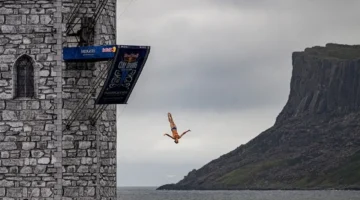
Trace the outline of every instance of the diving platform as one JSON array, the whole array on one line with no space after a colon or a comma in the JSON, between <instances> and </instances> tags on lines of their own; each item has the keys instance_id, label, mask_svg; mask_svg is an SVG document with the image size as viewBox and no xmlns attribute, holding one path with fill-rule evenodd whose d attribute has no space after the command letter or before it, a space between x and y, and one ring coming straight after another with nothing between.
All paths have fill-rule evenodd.
<instances>
[{"instance_id":1,"label":"diving platform","mask_svg":"<svg viewBox=\"0 0 360 200\"><path fill-rule=\"evenodd\" d=\"M95 83L90 89L87 94L70 115L67 127L69 128L72 123L91 98L91 93L99 87L101 82L105 79L103 86L95 101L99 106L95 111L91 118L92 124L95 124L98 118L108 105L113 104L126 104L134 88L147 60L150 50L150 46L117 45L105 45L103 46L89 46L67 47L63 48L63 60L66 62L92 62L107 61L107 67L102 70L96 78Z\"/></svg>"}]
</instances>

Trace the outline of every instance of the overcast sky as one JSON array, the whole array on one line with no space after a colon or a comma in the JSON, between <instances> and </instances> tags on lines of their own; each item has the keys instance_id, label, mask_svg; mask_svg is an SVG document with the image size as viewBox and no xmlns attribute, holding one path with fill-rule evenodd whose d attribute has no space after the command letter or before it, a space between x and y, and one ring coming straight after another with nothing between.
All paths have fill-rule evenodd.
<instances>
[{"instance_id":1,"label":"overcast sky","mask_svg":"<svg viewBox=\"0 0 360 200\"><path fill-rule=\"evenodd\" d=\"M127 106L118 105L117 128L118 132L117 151L118 175L117 186L155 186L180 181L191 169L196 169L243 144L273 125L276 117L286 103L289 92L292 67L291 62L292 51L301 51L305 48L318 45L322 46L329 42L351 44L359 44L360 38L359 11L360 1L356 0L251 0L136 0L124 11L130 0L118 0L117 23L117 43L128 45L151 45L151 50L148 60L131 96ZM189 129L193 130L176 144L169 138L162 135L170 132L167 116L167 112L171 112L180 132Z\"/></svg>"}]
</instances>

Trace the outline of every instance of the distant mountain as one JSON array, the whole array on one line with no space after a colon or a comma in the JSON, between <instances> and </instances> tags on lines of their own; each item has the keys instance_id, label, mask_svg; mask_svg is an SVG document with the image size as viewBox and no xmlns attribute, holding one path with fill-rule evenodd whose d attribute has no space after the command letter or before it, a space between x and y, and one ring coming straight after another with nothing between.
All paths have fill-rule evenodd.
<instances>
[{"instance_id":1,"label":"distant mountain","mask_svg":"<svg viewBox=\"0 0 360 200\"><path fill-rule=\"evenodd\" d=\"M360 45L343 45L330 43L323 47L316 46L301 52L294 52L292 56L293 68L290 87L290 93L286 104L278 116L274 125L247 143L224 155L214 160L197 170L193 170L178 183L161 186L157 190L171 189L175 190L202 189L207 189L211 190L224 189L228 190L233 189L360 189Z\"/></svg>"}]
</instances>

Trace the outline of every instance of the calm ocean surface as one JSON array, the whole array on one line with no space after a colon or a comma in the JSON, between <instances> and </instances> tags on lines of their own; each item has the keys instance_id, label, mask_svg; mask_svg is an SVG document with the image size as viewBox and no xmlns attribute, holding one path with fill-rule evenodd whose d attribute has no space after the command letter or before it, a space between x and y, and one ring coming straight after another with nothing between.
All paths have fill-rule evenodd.
<instances>
[{"instance_id":1,"label":"calm ocean surface","mask_svg":"<svg viewBox=\"0 0 360 200\"><path fill-rule=\"evenodd\" d=\"M118 200L360 200L360 191L338 191L334 190L330 191L156 191L155 188L149 187L123 187L118 189Z\"/></svg>"}]
</instances>

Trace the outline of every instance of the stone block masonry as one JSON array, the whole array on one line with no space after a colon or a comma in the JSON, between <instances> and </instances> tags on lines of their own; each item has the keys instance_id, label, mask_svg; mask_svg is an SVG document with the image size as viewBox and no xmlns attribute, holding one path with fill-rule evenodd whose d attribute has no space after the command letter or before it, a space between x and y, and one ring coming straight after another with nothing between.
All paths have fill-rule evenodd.
<instances>
[{"instance_id":1,"label":"stone block masonry","mask_svg":"<svg viewBox=\"0 0 360 200\"><path fill-rule=\"evenodd\" d=\"M69 130L65 130L65 124L68 117L71 112L88 92L101 69L105 67L105 63L99 63L86 68L75 68L63 62L62 57L63 44L66 39L64 23L74 5L72 0L36 0L24 1L8 0L0 2L0 153L0 199L13 200L27 199L40 200L105 200L116 199L116 108L113 104L105 110L95 126L91 126L88 118L94 111L97 106L94 102L100 88L96 88L90 100L84 110L75 121ZM95 33L95 45L115 44L115 16L116 0L109 0L96 26ZM98 0L87 0L82 10L86 10L91 13L99 2ZM33 85L29 87L24 85Z\"/></svg>"}]
</instances>

